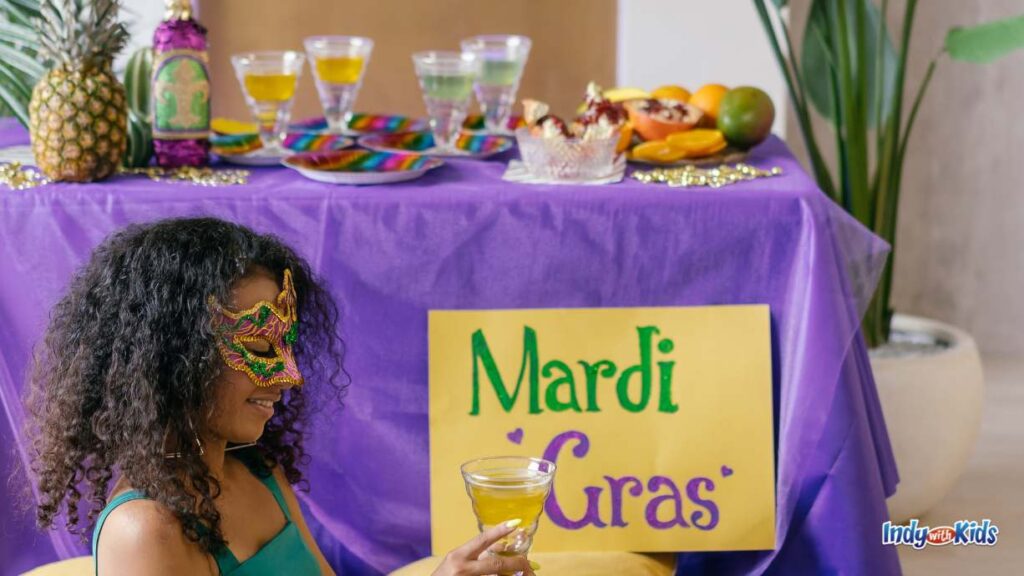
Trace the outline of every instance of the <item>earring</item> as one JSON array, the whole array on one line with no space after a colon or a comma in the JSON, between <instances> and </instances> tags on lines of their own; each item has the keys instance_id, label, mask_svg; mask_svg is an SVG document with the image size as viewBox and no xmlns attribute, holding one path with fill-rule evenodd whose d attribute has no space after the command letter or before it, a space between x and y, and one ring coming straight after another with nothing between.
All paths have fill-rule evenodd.
<instances>
[{"instance_id":1,"label":"earring","mask_svg":"<svg viewBox=\"0 0 1024 576\"><path fill-rule=\"evenodd\" d=\"M205 452L198 436L196 432L190 417L188 417L187 420L189 427L191 431L200 456L204 456ZM166 453L165 451L164 457L167 459L175 459L183 457L183 452L174 452Z\"/></svg>"}]
</instances>

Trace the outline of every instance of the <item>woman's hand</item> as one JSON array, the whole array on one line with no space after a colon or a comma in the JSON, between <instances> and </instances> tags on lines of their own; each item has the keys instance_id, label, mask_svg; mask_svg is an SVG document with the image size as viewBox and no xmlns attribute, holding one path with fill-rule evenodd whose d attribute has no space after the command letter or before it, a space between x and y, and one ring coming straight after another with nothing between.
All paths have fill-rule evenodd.
<instances>
[{"instance_id":1,"label":"woman's hand","mask_svg":"<svg viewBox=\"0 0 1024 576\"><path fill-rule=\"evenodd\" d=\"M522 572L524 576L536 576L534 571L540 567L523 556L500 556L487 552L493 545L516 529L521 521L513 520L488 529L462 546L448 553L439 567L434 571L432 576L485 576L497 574L510 574Z\"/></svg>"}]
</instances>

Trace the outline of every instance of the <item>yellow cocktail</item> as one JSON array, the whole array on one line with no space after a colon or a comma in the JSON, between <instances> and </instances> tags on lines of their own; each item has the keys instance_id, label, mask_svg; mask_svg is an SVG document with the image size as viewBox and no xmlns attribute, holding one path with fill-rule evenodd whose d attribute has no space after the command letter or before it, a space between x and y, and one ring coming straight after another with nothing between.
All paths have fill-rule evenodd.
<instances>
[{"instance_id":1,"label":"yellow cocktail","mask_svg":"<svg viewBox=\"0 0 1024 576\"><path fill-rule=\"evenodd\" d=\"M516 518L521 519L524 524L531 524L539 518L548 494L548 488L536 474L512 471L495 473L487 485L473 484L469 486L469 493L478 519L484 526L492 526Z\"/></svg>"},{"instance_id":2,"label":"yellow cocktail","mask_svg":"<svg viewBox=\"0 0 1024 576\"><path fill-rule=\"evenodd\" d=\"M291 100L294 96L297 85L297 75L293 74L246 74L244 78L245 91L255 100L263 102L283 102Z\"/></svg>"},{"instance_id":3,"label":"yellow cocktail","mask_svg":"<svg viewBox=\"0 0 1024 576\"><path fill-rule=\"evenodd\" d=\"M315 58L315 69L317 77L320 81L335 84L354 84L360 81L364 60L361 56L329 56Z\"/></svg>"},{"instance_id":4,"label":"yellow cocktail","mask_svg":"<svg viewBox=\"0 0 1024 576\"><path fill-rule=\"evenodd\" d=\"M260 52L236 55L232 57L232 62L247 101L258 123L260 135L265 153L275 154L280 153L290 119L292 105L305 58L302 53L288 51L286 52Z\"/></svg>"},{"instance_id":5,"label":"yellow cocktail","mask_svg":"<svg viewBox=\"0 0 1024 576\"><path fill-rule=\"evenodd\" d=\"M373 48L373 41L367 38L344 36L319 36L306 39L304 44L312 65L315 81L329 130L333 133L347 133L351 112L361 84L362 78Z\"/></svg>"},{"instance_id":6,"label":"yellow cocktail","mask_svg":"<svg viewBox=\"0 0 1024 576\"><path fill-rule=\"evenodd\" d=\"M495 457L470 461L462 466L462 475L481 531L513 519L521 519L519 527L505 538L500 549L492 549L492 552L505 555L525 555L529 550L548 496L550 492L556 465L548 461L536 458L518 457Z\"/></svg>"}]
</instances>

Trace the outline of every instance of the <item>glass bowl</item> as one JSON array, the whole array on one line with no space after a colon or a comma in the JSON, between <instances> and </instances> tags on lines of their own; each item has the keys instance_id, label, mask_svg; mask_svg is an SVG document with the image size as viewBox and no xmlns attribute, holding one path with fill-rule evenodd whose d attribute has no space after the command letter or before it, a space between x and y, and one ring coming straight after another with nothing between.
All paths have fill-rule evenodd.
<instances>
[{"instance_id":1,"label":"glass bowl","mask_svg":"<svg viewBox=\"0 0 1024 576\"><path fill-rule=\"evenodd\" d=\"M607 176L613 171L617 145L619 140L619 131L615 131L607 138L584 139L580 138L545 138L533 135L528 128L518 128L515 133L521 157L526 167L531 174L539 177L566 180L581 180L594 179Z\"/></svg>"}]
</instances>

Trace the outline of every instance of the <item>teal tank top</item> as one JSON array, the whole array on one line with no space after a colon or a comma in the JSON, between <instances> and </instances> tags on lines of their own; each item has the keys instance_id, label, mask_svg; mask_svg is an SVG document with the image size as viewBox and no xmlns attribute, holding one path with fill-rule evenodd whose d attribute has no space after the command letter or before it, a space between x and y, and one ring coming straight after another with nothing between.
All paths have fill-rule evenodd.
<instances>
[{"instance_id":1,"label":"teal tank top","mask_svg":"<svg viewBox=\"0 0 1024 576\"><path fill-rule=\"evenodd\" d=\"M226 576L274 576L285 574L300 576L320 574L319 564L315 556L303 539L297 526L292 520L280 488L272 475L265 478L258 478L272 493L286 520L284 528L252 556L243 562L239 562L227 546L220 547L214 555L220 574ZM103 524L110 513L120 505L133 500L146 499L145 495L135 489L121 494L108 503L99 516L94 532L92 547L94 562L94 569L98 572L98 541Z\"/></svg>"}]
</instances>

